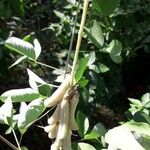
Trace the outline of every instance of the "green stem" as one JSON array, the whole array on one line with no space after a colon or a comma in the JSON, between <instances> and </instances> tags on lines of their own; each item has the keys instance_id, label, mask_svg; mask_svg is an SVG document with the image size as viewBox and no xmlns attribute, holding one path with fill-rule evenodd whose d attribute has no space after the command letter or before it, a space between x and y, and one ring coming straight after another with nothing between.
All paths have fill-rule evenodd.
<instances>
[{"instance_id":1,"label":"green stem","mask_svg":"<svg viewBox=\"0 0 150 150\"><path fill-rule=\"evenodd\" d=\"M21 148L17 137L15 132L13 128L11 127L13 134L17 144L18 148L18 150L21 150Z\"/></svg>"},{"instance_id":2,"label":"green stem","mask_svg":"<svg viewBox=\"0 0 150 150\"><path fill-rule=\"evenodd\" d=\"M82 16L80 25L80 29L79 29L77 42L75 54L73 64L71 75L71 81L70 85L72 86L74 83L73 84L75 73L76 67L78 59L79 52L81 44L82 36L84 28L86 18L88 6L89 0L84 0L84 3Z\"/></svg>"},{"instance_id":3,"label":"green stem","mask_svg":"<svg viewBox=\"0 0 150 150\"><path fill-rule=\"evenodd\" d=\"M65 72L63 71L62 70L52 66L42 63L43 62L33 61L38 64L52 69L57 70L63 73Z\"/></svg>"}]
</instances>

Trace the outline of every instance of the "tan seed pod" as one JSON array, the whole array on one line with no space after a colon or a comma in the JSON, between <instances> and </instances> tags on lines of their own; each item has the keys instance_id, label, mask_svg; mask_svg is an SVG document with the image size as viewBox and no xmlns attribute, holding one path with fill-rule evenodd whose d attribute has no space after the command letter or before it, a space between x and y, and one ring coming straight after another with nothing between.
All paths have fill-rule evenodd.
<instances>
[{"instance_id":1,"label":"tan seed pod","mask_svg":"<svg viewBox=\"0 0 150 150\"><path fill-rule=\"evenodd\" d=\"M54 124L59 121L60 117L60 103L59 103L56 108L53 114L48 120L48 124L52 125L53 124Z\"/></svg>"},{"instance_id":2,"label":"tan seed pod","mask_svg":"<svg viewBox=\"0 0 150 150\"><path fill-rule=\"evenodd\" d=\"M61 145L61 141L59 140L55 140L55 141L51 146L51 150L60 150Z\"/></svg>"},{"instance_id":3,"label":"tan seed pod","mask_svg":"<svg viewBox=\"0 0 150 150\"><path fill-rule=\"evenodd\" d=\"M57 124L56 122L55 124L49 125L45 127L44 128L45 132L49 133L50 132L56 128Z\"/></svg>"},{"instance_id":4,"label":"tan seed pod","mask_svg":"<svg viewBox=\"0 0 150 150\"><path fill-rule=\"evenodd\" d=\"M55 92L48 98L44 101L44 105L47 107L51 107L55 105L60 101L61 101L64 95L68 89L70 85L70 81L71 77L69 76L66 77L66 78L61 84Z\"/></svg>"},{"instance_id":5,"label":"tan seed pod","mask_svg":"<svg viewBox=\"0 0 150 150\"><path fill-rule=\"evenodd\" d=\"M69 129L66 136L62 141L62 149L65 150L71 150L71 131Z\"/></svg>"},{"instance_id":6,"label":"tan seed pod","mask_svg":"<svg viewBox=\"0 0 150 150\"><path fill-rule=\"evenodd\" d=\"M75 112L77 105L79 101L79 94L77 91L74 96L73 94L72 100L71 98L70 101L69 118L69 125L71 130L78 130L78 128L75 118Z\"/></svg>"},{"instance_id":7,"label":"tan seed pod","mask_svg":"<svg viewBox=\"0 0 150 150\"><path fill-rule=\"evenodd\" d=\"M68 100L65 100L65 99L61 101L61 108L60 121L58 129L57 138L58 140L62 140L66 135L67 134L68 126L69 112L69 104Z\"/></svg>"},{"instance_id":8,"label":"tan seed pod","mask_svg":"<svg viewBox=\"0 0 150 150\"><path fill-rule=\"evenodd\" d=\"M53 131L52 129L48 134L48 137L52 139L56 138L58 130L58 124L57 123L54 129L53 127Z\"/></svg>"}]
</instances>

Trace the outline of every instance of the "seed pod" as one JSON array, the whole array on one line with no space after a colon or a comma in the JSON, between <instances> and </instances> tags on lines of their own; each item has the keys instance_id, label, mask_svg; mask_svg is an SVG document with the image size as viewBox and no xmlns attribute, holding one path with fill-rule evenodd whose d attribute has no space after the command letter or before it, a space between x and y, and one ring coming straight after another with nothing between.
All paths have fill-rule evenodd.
<instances>
[{"instance_id":1,"label":"seed pod","mask_svg":"<svg viewBox=\"0 0 150 150\"><path fill-rule=\"evenodd\" d=\"M62 140L66 135L67 134L68 126L69 112L69 104L68 100L65 100L65 99L61 101L61 109L60 113L61 111L60 117L60 121L58 129L57 138L58 140Z\"/></svg>"},{"instance_id":2,"label":"seed pod","mask_svg":"<svg viewBox=\"0 0 150 150\"><path fill-rule=\"evenodd\" d=\"M57 141L56 139L55 141L51 146L51 150L60 150L61 142L60 140Z\"/></svg>"},{"instance_id":3,"label":"seed pod","mask_svg":"<svg viewBox=\"0 0 150 150\"><path fill-rule=\"evenodd\" d=\"M59 103L56 108L53 114L48 120L48 124L51 125L56 123L56 121L57 123L60 118L60 103Z\"/></svg>"},{"instance_id":4,"label":"seed pod","mask_svg":"<svg viewBox=\"0 0 150 150\"><path fill-rule=\"evenodd\" d=\"M70 98L70 103L69 116L70 114L69 119L69 125L71 130L78 130L78 127L75 120L75 112L77 105L79 101L79 94L77 91L74 96L73 94L73 96L71 100Z\"/></svg>"},{"instance_id":5,"label":"seed pod","mask_svg":"<svg viewBox=\"0 0 150 150\"><path fill-rule=\"evenodd\" d=\"M62 149L65 150L71 150L71 131L69 129L66 136L62 141Z\"/></svg>"},{"instance_id":6,"label":"seed pod","mask_svg":"<svg viewBox=\"0 0 150 150\"><path fill-rule=\"evenodd\" d=\"M70 85L70 79L71 79L69 75L67 78L66 76L66 78L54 93L48 98L44 101L44 105L47 107L51 107L55 105L60 101L61 101L64 95L68 89Z\"/></svg>"},{"instance_id":7,"label":"seed pod","mask_svg":"<svg viewBox=\"0 0 150 150\"><path fill-rule=\"evenodd\" d=\"M56 128L57 124L56 122L55 124L49 125L45 127L44 126L44 131L48 133L52 131Z\"/></svg>"},{"instance_id":8,"label":"seed pod","mask_svg":"<svg viewBox=\"0 0 150 150\"><path fill-rule=\"evenodd\" d=\"M53 131L52 129L48 134L48 137L52 139L56 138L58 130L58 124L57 123L54 129L53 127Z\"/></svg>"}]
</instances>

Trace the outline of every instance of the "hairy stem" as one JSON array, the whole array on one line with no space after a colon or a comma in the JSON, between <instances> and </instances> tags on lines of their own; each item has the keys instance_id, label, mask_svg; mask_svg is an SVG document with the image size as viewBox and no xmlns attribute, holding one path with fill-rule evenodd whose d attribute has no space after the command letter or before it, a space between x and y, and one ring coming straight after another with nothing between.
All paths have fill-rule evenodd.
<instances>
[{"instance_id":1,"label":"hairy stem","mask_svg":"<svg viewBox=\"0 0 150 150\"><path fill-rule=\"evenodd\" d=\"M82 16L80 25L80 29L79 29L77 42L76 47L74 59L73 64L71 75L71 81L70 85L72 86L74 83L73 84L75 73L76 67L78 59L79 52L81 44L82 36L84 28L86 18L88 6L89 0L84 0L84 3Z\"/></svg>"}]
</instances>

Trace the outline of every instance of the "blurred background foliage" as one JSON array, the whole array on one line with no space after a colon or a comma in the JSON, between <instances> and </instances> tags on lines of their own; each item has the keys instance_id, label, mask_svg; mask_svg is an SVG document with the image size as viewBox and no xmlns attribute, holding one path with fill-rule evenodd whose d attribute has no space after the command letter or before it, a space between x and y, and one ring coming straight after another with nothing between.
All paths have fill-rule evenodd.
<instances>
[{"instance_id":1,"label":"blurred background foliage","mask_svg":"<svg viewBox=\"0 0 150 150\"><path fill-rule=\"evenodd\" d=\"M138 98L143 94L150 90L150 37L150 0L113 0L112 3L116 8L114 12L108 12L112 9L105 9L100 12L94 6L94 9L90 6L95 5L95 0L90 2L84 36L82 43L80 55L80 60L92 51L92 63L87 68L82 79L79 83L81 85L80 89L81 93L78 109L88 116L93 126L98 122L102 123L108 128L114 127L118 122L126 119L124 113L129 107L129 102L126 98L131 97ZM77 0L12 0L1 0L0 3L0 84L0 95L6 90L28 86L28 79L26 75L26 67L30 68L49 83L53 83L61 73L44 67L28 60L23 62L12 68L8 69L8 67L20 56L17 54L9 51L4 45L4 41L10 36L14 36L22 38L30 34L34 34L40 42L42 48L42 52L39 58L39 61L56 67L63 70L65 68L68 51L77 8ZM81 17L82 5L79 3L79 13L78 15L72 51L70 56L68 72L72 64L72 60L76 43L77 34ZM34 133L35 137L39 138L39 135ZM103 36L100 36L96 33L102 33ZM32 139L31 143L27 143L32 145ZM107 2L105 7L107 8ZM118 52L112 50L114 49Z\"/></svg>"}]
</instances>

